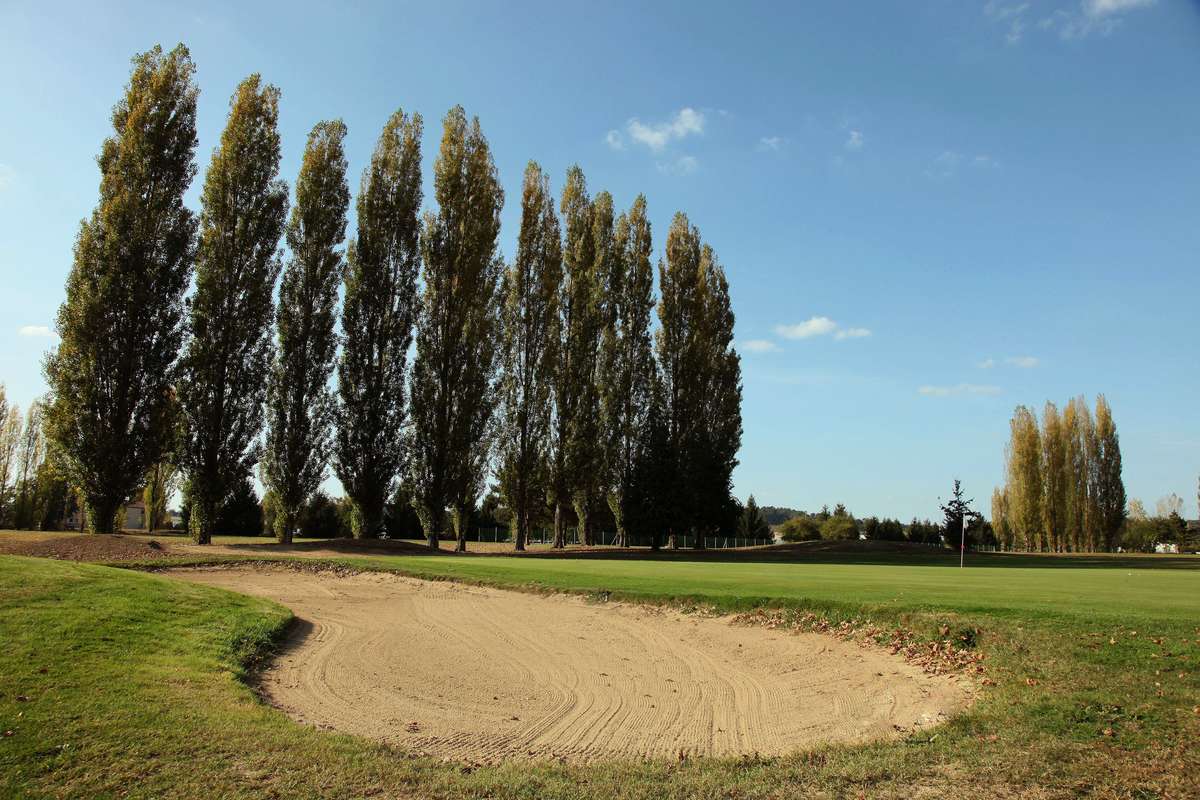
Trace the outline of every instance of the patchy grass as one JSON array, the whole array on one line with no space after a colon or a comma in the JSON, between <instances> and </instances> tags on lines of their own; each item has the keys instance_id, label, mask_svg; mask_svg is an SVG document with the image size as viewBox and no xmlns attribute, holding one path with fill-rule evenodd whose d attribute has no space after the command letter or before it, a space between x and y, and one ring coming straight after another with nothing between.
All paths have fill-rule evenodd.
<instances>
[{"instance_id":1,"label":"patchy grass","mask_svg":"<svg viewBox=\"0 0 1200 800\"><path fill-rule=\"evenodd\" d=\"M940 728L902 742L821 747L781 759L717 759L670 763L617 762L588 766L548 763L476 768L415 758L354 737L303 727L260 703L244 682L248 668L270 651L288 622L287 610L265 601L133 571L18 557L0 557L0 735L0 780L2 797L314 797L561 798L988 797L1200 797L1200 614L1200 570L1085 567L992 566L963 571L931 565L470 558L366 557L338 560L342 566L392 570L433 577L660 601L685 600L729 610L768 605L778 608L772 624L809 624L814 617L910 630L929 639L967 635L985 659L987 680L974 707Z\"/></svg>"}]
</instances>

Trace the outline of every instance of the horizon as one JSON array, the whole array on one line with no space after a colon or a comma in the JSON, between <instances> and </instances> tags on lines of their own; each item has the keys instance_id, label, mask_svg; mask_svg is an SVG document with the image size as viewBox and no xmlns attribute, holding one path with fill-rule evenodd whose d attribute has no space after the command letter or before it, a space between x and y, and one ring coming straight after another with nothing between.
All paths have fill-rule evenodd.
<instances>
[{"instance_id":1,"label":"horizon","mask_svg":"<svg viewBox=\"0 0 1200 800\"><path fill-rule=\"evenodd\" d=\"M1150 506L1172 492L1184 498L1184 517L1197 518L1200 424L1192 412L1200 383L1194 355L1200 228L1194 221L1200 195L1200 84L1194 80L1200 17L1195 4L1133 0L1084 0L1033 12L1027 5L926 3L916 8L882 8L869 26L846 9L781 17L768 26L725 8L692 14L697 28L677 41L671 12L639 13L641 48L625 50L628 17L547 6L529 31L499 10L343 12L323 20L317 7L290 17L263 9L205 8L200 15L145 6L137 14L112 14L84 5L52 15L23 3L0 12L5 94L25 121L0 129L0 316L0 380L23 409L46 389L40 370L71 261L75 230L97 200L96 156L135 53L184 41L199 68L197 172L186 200L193 210L236 83L252 71L281 88L282 177L293 188L308 130L321 119L345 120L352 194L385 120L398 106L425 117L423 165L427 208L441 117L457 103L481 121L506 191L500 247L507 259L515 252L521 171L531 158L548 170L557 201L568 165L580 163L593 193L608 188L619 211L646 194L658 261L671 215L682 209L716 251L728 273L743 367L745 433L733 490L740 499L810 511L841 502L857 517L935 518L956 476L986 515L992 486L1000 485L1011 410L1103 394L1114 408L1129 497ZM348 47L316 49L341 23ZM453 44L464 50L451 64L439 60ZM584 29L588 43L566 35Z\"/></svg>"}]
</instances>

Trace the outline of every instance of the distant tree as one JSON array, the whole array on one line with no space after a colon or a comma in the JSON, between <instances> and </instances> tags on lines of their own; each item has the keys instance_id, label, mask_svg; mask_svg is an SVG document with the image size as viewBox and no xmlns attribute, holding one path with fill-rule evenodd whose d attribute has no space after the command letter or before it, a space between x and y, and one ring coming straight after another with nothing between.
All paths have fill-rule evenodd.
<instances>
[{"instance_id":1,"label":"distant tree","mask_svg":"<svg viewBox=\"0 0 1200 800\"><path fill-rule=\"evenodd\" d=\"M1100 526L1101 542L1106 550L1114 550L1125 519L1126 496L1122 475L1122 461L1119 440L1111 410L1104 395L1098 395L1096 403L1095 423L1097 446L1095 469L1095 493Z\"/></svg>"},{"instance_id":2,"label":"distant tree","mask_svg":"<svg viewBox=\"0 0 1200 800\"><path fill-rule=\"evenodd\" d=\"M233 483L229 492L218 510L212 529L213 533L228 535L253 536L258 534L263 528L261 504L255 492L253 483L248 475Z\"/></svg>"},{"instance_id":3,"label":"distant tree","mask_svg":"<svg viewBox=\"0 0 1200 800\"><path fill-rule=\"evenodd\" d=\"M848 514L841 515L835 514L821 524L820 531L821 538L827 540L845 540L858 539L858 531L857 524L853 517Z\"/></svg>"},{"instance_id":4,"label":"distant tree","mask_svg":"<svg viewBox=\"0 0 1200 800\"><path fill-rule=\"evenodd\" d=\"M971 509L970 505L975 501L971 499L964 499L964 493L959 479L955 479L950 499L940 506L944 516L943 527L943 535L946 542L952 545L960 540L964 533L964 520L968 526L977 521L982 522L982 515Z\"/></svg>"},{"instance_id":5,"label":"distant tree","mask_svg":"<svg viewBox=\"0 0 1200 800\"><path fill-rule=\"evenodd\" d=\"M145 518L146 530L150 532L166 527L168 522L167 511L167 503L178 487L180 476L177 466L168 459L154 463L147 472L144 483L142 497L145 508Z\"/></svg>"},{"instance_id":6,"label":"distant tree","mask_svg":"<svg viewBox=\"0 0 1200 800\"><path fill-rule=\"evenodd\" d=\"M382 529L394 537L396 514L387 512L386 504L395 492L404 457L404 437L397 434L409 423L406 396L407 361L417 310L417 275L420 261L421 149L423 118L398 111L386 122L368 168L364 171L356 203L357 235L348 246L342 318L343 345L338 367L338 397L334 468L354 506L354 536L377 536Z\"/></svg>"},{"instance_id":7,"label":"distant tree","mask_svg":"<svg viewBox=\"0 0 1200 800\"><path fill-rule=\"evenodd\" d=\"M273 288L281 266L277 248L287 209L288 188L277 176L281 144L277 129L279 89L265 84L257 73L244 80L233 95L228 121L207 173L203 192L195 291L191 299L190 335L183 358L179 393L187 425L182 461L188 473L191 503L190 528L196 543L209 544L218 512L234 490L240 490L259 458L258 438L262 428L267 375L272 357Z\"/></svg>"},{"instance_id":8,"label":"distant tree","mask_svg":"<svg viewBox=\"0 0 1200 800\"><path fill-rule=\"evenodd\" d=\"M546 468L550 452L550 432L555 368L558 362L559 332L559 289L562 278L562 258L559 226L547 177L536 163L530 162L525 171L522 201L522 217L515 261L507 267L502 283L500 320L502 373L499 387L500 413L498 429L499 488L512 513L515 550L524 550L532 519L546 492Z\"/></svg>"},{"instance_id":9,"label":"distant tree","mask_svg":"<svg viewBox=\"0 0 1200 800\"><path fill-rule=\"evenodd\" d=\"M17 485L14 521L14 527L21 529L33 529L40 518L38 511L38 475L46 455L46 443L43 433L43 402L34 400L27 410L18 452L16 473Z\"/></svg>"},{"instance_id":10,"label":"distant tree","mask_svg":"<svg viewBox=\"0 0 1200 800\"><path fill-rule=\"evenodd\" d=\"M62 454L62 467L86 499L88 524L97 532L110 532L118 508L137 491L145 471L163 456L170 433L169 396L183 334L183 297L190 278L197 221L182 200L195 173L197 87L193 79L195 69L187 49L181 45L165 54L159 46L135 57L125 94L112 111L113 135L104 141L98 160L101 174L99 203L89 219L81 223L74 250L74 262L66 284L66 299L57 313L58 347L45 361L45 375L51 391L47 412L47 434Z\"/></svg>"},{"instance_id":11,"label":"distant tree","mask_svg":"<svg viewBox=\"0 0 1200 800\"><path fill-rule=\"evenodd\" d=\"M821 523L813 517L806 515L799 515L790 518L779 526L779 532L784 542L797 542L819 540L821 536Z\"/></svg>"},{"instance_id":12,"label":"distant tree","mask_svg":"<svg viewBox=\"0 0 1200 800\"><path fill-rule=\"evenodd\" d=\"M765 506L761 506L761 511L768 524L773 526L778 525L793 517L801 515L803 513L795 509L785 507Z\"/></svg>"},{"instance_id":13,"label":"distant tree","mask_svg":"<svg viewBox=\"0 0 1200 800\"><path fill-rule=\"evenodd\" d=\"M616 223L612 265L607 274L607 303L605 308L599 369L600 411L608 505L614 517L617 546L626 546L628 542L627 518L639 443L649 410L655 377L655 365L650 327L654 304L651 230L644 197L639 195L628 213L622 213Z\"/></svg>"},{"instance_id":14,"label":"distant tree","mask_svg":"<svg viewBox=\"0 0 1200 800\"><path fill-rule=\"evenodd\" d=\"M338 344L334 328L339 290L344 265L341 244L345 237L349 191L346 180L347 162L343 147L347 127L340 121L320 122L311 130L296 185L296 201L285 233L291 255L283 271L277 317L278 342L267 388L268 425L262 472L267 486L277 497L276 535L281 543L290 543L303 505L325 477L330 451L334 405L328 385Z\"/></svg>"},{"instance_id":15,"label":"distant tree","mask_svg":"<svg viewBox=\"0 0 1200 800\"><path fill-rule=\"evenodd\" d=\"M417 352L412 375L412 430L409 463L416 504L430 548L437 549L446 508L450 508L456 529L457 549L464 550L467 518L482 488L489 449L498 320L497 297L501 263L496 251L503 197L492 156L476 118L469 125L462 107L456 107L447 114L434 180L438 211L426 213L423 238L423 291L416 337Z\"/></svg>"},{"instance_id":16,"label":"distant tree","mask_svg":"<svg viewBox=\"0 0 1200 800\"><path fill-rule=\"evenodd\" d=\"M1009 520L1009 501L1007 489L997 487L993 491L991 506L992 522L996 536L1001 546L1005 549L1012 549L1013 535Z\"/></svg>"},{"instance_id":17,"label":"distant tree","mask_svg":"<svg viewBox=\"0 0 1200 800\"><path fill-rule=\"evenodd\" d=\"M1156 503L1156 516L1166 518L1173 515L1182 517L1183 507L1183 499L1176 494L1172 493L1158 499Z\"/></svg>"},{"instance_id":18,"label":"distant tree","mask_svg":"<svg viewBox=\"0 0 1200 800\"><path fill-rule=\"evenodd\" d=\"M1066 539L1069 548L1074 551L1096 550L1096 545L1090 534L1090 527L1095 523L1091 493L1092 474L1089 467L1092 456L1096 449L1094 426L1089 408L1082 397L1071 398L1066 407L1063 416L1066 449L1065 468L1068 474L1066 493Z\"/></svg>"},{"instance_id":19,"label":"distant tree","mask_svg":"<svg viewBox=\"0 0 1200 800\"><path fill-rule=\"evenodd\" d=\"M914 517L906 529L906 536L909 541L926 544L942 544L942 526L927 520L919 520Z\"/></svg>"},{"instance_id":20,"label":"distant tree","mask_svg":"<svg viewBox=\"0 0 1200 800\"><path fill-rule=\"evenodd\" d=\"M736 536L754 539L771 539L771 531L761 513L754 496L750 495L742 512Z\"/></svg>"},{"instance_id":21,"label":"distant tree","mask_svg":"<svg viewBox=\"0 0 1200 800\"><path fill-rule=\"evenodd\" d=\"M1016 544L1020 548L1039 551L1044 545L1042 507L1043 492L1042 471L1042 451L1037 419L1025 406L1017 406L1011 422L1011 438L1007 455L1008 490L1009 496L1009 523L1014 531Z\"/></svg>"},{"instance_id":22,"label":"distant tree","mask_svg":"<svg viewBox=\"0 0 1200 800\"><path fill-rule=\"evenodd\" d=\"M422 534L422 525L413 503L413 493L411 487L403 481L397 483L392 496L385 506L384 515L384 528L388 538L397 539L420 539Z\"/></svg>"},{"instance_id":23,"label":"distant tree","mask_svg":"<svg viewBox=\"0 0 1200 800\"><path fill-rule=\"evenodd\" d=\"M339 538L351 535L350 526L350 506L341 499L335 499L319 488L307 500L299 516L298 525L301 536L309 538Z\"/></svg>"},{"instance_id":24,"label":"distant tree","mask_svg":"<svg viewBox=\"0 0 1200 800\"><path fill-rule=\"evenodd\" d=\"M1127 513L1127 518L1134 520L1148 520L1149 516L1141 500L1136 498L1130 498L1128 502Z\"/></svg>"},{"instance_id":25,"label":"distant tree","mask_svg":"<svg viewBox=\"0 0 1200 800\"><path fill-rule=\"evenodd\" d=\"M1054 403L1048 401L1044 407L1041 436L1043 475L1042 527L1046 538L1047 549L1054 552L1067 551L1068 523L1073 466L1069 461L1068 435L1063 419Z\"/></svg>"}]
</instances>

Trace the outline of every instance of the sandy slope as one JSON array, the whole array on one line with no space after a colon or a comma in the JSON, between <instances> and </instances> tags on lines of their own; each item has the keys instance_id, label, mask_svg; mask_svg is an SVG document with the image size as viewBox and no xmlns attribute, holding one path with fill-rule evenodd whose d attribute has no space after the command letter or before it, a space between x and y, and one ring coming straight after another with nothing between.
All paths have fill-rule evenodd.
<instances>
[{"instance_id":1,"label":"sandy slope","mask_svg":"<svg viewBox=\"0 0 1200 800\"><path fill-rule=\"evenodd\" d=\"M300 721L382 740L399 748L472 761L527 757L593 760L614 757L677 757L681 751L690 755L781 754L815 742L886 736L938 721L966 704L967 690L951 678L929 676L895 657L821 635L765 630L640 606L598 605L570 596L549 597L376 574L347 577L280 570L174 570L176 577L272 598L292 608L300 621L286 651L263 677L262 688L271 701Z\"/></svg>"}]
</instances>

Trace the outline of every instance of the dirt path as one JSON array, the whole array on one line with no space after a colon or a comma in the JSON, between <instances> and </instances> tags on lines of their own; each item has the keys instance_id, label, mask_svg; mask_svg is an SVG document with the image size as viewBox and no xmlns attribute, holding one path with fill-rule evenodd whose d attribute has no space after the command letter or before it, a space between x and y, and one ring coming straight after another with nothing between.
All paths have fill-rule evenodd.
<instances>
[{"instance_id":1,"label":"dirt path","mask_svg":"<svg viewBox=\"0 0 1200 800\"><path fill-rule=\"evenodd\" d=\"M275 599L291 608L300 620L286 651L262 678L269 699L299 721L379 739L405 750L480 762L526 757L590 760L688 755L783 754L817 742L882 737L937 722L967 703L967 690L951 678L930 676L892 656L821 635L765 630L640 606L598 605L570 596L550 597L375 574L346 577L281 570L227 569L172 571L179 578Z\"/></svg>"}]
</instances>

